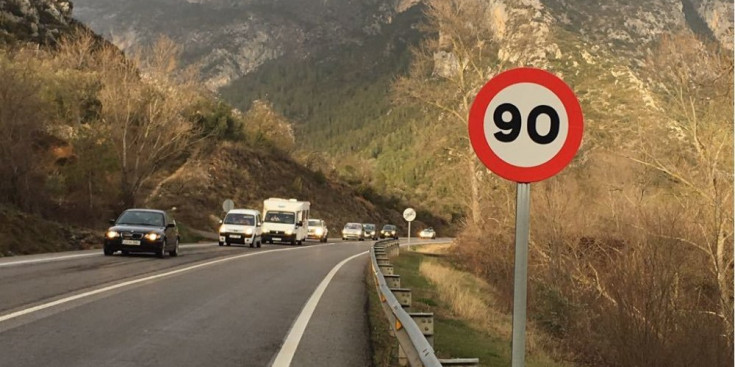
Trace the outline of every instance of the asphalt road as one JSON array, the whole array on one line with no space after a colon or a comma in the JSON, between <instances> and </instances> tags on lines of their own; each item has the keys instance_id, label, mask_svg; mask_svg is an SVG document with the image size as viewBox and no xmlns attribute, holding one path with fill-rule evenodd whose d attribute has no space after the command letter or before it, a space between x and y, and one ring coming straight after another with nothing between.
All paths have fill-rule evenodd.
<instances>
[{"instance_id":1,"label":"asphalt road","mask_svg":"<svg viewBox=\"0 0 735 367\"><path fill-rule=\"evenodd\" d=\"M337 242L327 244L310 243L301 247L266 245L260 249L245 247L222 247L212 244L182 246L180 257L159 259L152 255L104 257L99 250L36 256L26 256L0 260L0 366L266 366L283 361L292 366L370 366L369 328L367 323L364 275L368 260L366 252L372 242Z\"/></svg>"}]
</instances>

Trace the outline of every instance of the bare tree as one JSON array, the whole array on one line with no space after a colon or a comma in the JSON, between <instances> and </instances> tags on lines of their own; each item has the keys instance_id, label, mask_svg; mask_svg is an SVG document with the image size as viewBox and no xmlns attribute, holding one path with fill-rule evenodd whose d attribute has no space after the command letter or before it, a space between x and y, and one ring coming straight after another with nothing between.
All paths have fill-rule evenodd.
<instances>
[{"instance_id":1,"label":"bare tree","mask_svg":"<svg viewBox=\"0 0 735 367\"><path fill-rule=\"evenodd\" d=\"M0 182L0 193L4 202L9 202L24 210L33 210L33 198L38 197L38 189L42 181L40 175L40 155L38 147L39 140L43 132L43 124L45 119L43 104L40 98L40 84L32 69L27 66L21 66L8 59L5 54L0 52L0 121L0 174L3 178Z\"/></svg>"},{"instance_id":2,"label":"bare tree","mask_svg":"<svg viewBox=\"0 0 735 367\"><path fill-rule=\"evenodd\" d=\"M120 167L120 187L122 195L122 201L125 206L135 206L138 192L146 181L163 166L182 155L191 142L194 126L184 117L184 109L193 103L196 94L190 80L178 81L172 73L175 69L178 50L170 40L162 39L151 49L138 53L149 57L136 57L132 63L121 62L114 49L104 50L101 54L103 69L103 87L98 96L102 104L101 115L102 123L115 149Z\"/></svg>"},{"instance_id":3,"label":"bare tree","mask_svg":"<svg viewBox=\"0 0 735 367\"><path fill-rule=\"evenodd\" d=\"M438 36L428 39L418 48L414 50L414 60L408 75L399 79L395 84L395 94L398 101L418 102L438 111L451 124L458 127L452 130L465 135L470 108L476 94L485 82L501 68L496 57L498 48L494 41L494 31L488 17L491 5L486 1L476 0L434 0L427 2L428 29L438 30ZM454 154L460 156L466 166L467 177L470 183L469 210L473 224L479 225L481 221L480 182L482 173L479 169L478 161L468 139L464 136L460 138L466 145Z\"/></svg>"},{"instance_id":4,"label":"bare tree","mask_svg":"<svg viewBox=\"0 0 735 367\"><path fill-rule=\"evenodd\" d=\"M666 177L674 183L672 190L682 209L691 213L691 218L679 234L664 233L659 236L679 241L695 250L707 259L708 271L713 277L717 286L718 310L702 310L706 312L712 311L727 324L728 329L732 331L733 321L732 303L733 291L732 277L733 255L731 246L733 239L733 97L732 93L733 73L733 60L730 54L716 47L703 44L692 35L684 34L664 38L650 63L667 109L662 123L656 126L640 139L640 155L630 159Z\"/></svg>"}]
</instances>

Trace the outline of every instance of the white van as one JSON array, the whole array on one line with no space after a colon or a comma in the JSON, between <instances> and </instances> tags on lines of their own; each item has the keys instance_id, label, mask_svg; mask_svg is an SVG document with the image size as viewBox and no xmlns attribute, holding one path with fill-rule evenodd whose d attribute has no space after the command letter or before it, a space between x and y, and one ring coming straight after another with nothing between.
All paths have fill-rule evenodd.
<instances>
[{"instance_id":1,"label":"white van","mask_svg":"<svg viewBox=\"0 0 735 367\"><path fill-rule=\"evenodd\" d=\"M261 214L259 211L251 209L233 209L228 212L223 220L220 221L219 236L219 246L235 244L248 244L252 247L261 247L262 239L262 225Z\"/></svg>"},{"instance_id":2,"label":"white van","mask_svg":"<svg viewBox=\"0 0 735 367\"><path fill-rule=\"evenodd\" d=\"M293 245L296 244L301 245L306 239L308 235L308 224L310 208L310 203L307 201L300 201L293 199L270 198L264 201L262 237L264 242L288 242Z\"/></svg>"}]
</instances>

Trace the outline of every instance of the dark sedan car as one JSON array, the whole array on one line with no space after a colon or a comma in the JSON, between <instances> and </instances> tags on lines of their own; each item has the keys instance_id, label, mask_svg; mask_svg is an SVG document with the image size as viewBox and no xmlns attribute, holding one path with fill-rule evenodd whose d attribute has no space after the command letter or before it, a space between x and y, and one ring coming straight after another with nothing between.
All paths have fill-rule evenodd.
<instances>
[{"instance_id":1,"label":"dark sedan car","mask_svg":"<svg viewBox=\"0 0 735 367\"><path fill-rule=\"evenodd\" d=\"M380 232L380 238L382 239L389 238L398 239L397 227L395 225L387 224L386 225L385 224Z\"/></svg>"},{"instance_id":2,"label":"dark sedan car","mask_svg":"<svg viewBox=\"0 0 735 367\"><path fill-rule=\"evenodd\" d=\"M109 256L118 250L124 254L135 252L154 252L158 257L163 258L167 251L170 256L177 256L179 247L179 234L175 221L165 211L149 209L128 209L121 214L117 220L111 220L112 227L110 227L105 235L104 248L104 255Z\"/></svg>"}]
</instances>

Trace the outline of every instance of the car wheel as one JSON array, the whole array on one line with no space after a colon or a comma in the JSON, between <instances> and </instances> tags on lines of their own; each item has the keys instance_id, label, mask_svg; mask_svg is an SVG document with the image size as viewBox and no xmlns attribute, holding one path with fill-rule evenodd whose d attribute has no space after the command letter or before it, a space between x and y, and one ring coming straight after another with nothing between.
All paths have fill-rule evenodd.
<instances>
[{"instance_id":1,"label":"car wheel","mask_svg":"<svg viewBox=\"0 0 735 367\"><path fill-rule=\"evenodd\" d=\"M173 250L169 251L169 256L174 257L178 256L179 244L179 240L177 239Z\"/></svg>"},{"instance_id":2,"label":"car wheel","mask_svg":"<svg viewBox=\"0 0 735 367\"><path fill-rule=\"evenodd\" d=\"M258 240L257 243L257 248L261 248L262 242L262 240Z\"/></svg>"},{"instance_id":3,"label":"car wheel","mask_svg":"<svg viewBox=\"0 0 735 367\"><path fill-rule=\"evenodd\" d=\"M129 251L125 250L122 250L121 253L123 256L128 256L130 254Z\"/></svg>"},{"instance_id":4,"label":"car wheel","mask_svg":"<svg viewBox=\"0 0 735 367\"><path fill-rule=\"evenodd\" d=\"M223 242L219 242L219 246L224 246L224 243Z\"/></svg>"},{"instance_id":5,"label":"car wheel","mask_svg":"<svg viewBox=\"0 0 735 367\"><path fill-rule=\"evenodd\" d=\"M226 242L225 244L226 246L230 246L232 245L228 242Z\"/></svg>"},{"instance_id":6,"label":"car wheel","mask_svg":"<svg viewBox=\"0 0 735 367\"><path fill-rule=\"evenodd\" d=\"M156 252L157 257L162 258L166 257L165 256L167 243L165 239L162 244L161 249Z\"/></svg>"},{"instance_id":7,"label":"car wheel","mask_svg":"<svg viewBox=\"0 0 735 367\"><path fill-rule=\"evenodd\" d=\"M111 249L104 248L103 251L104 255L107 256L112 256L114 252L115 251L109 250Z\"/></svg>"}]
</instances>

